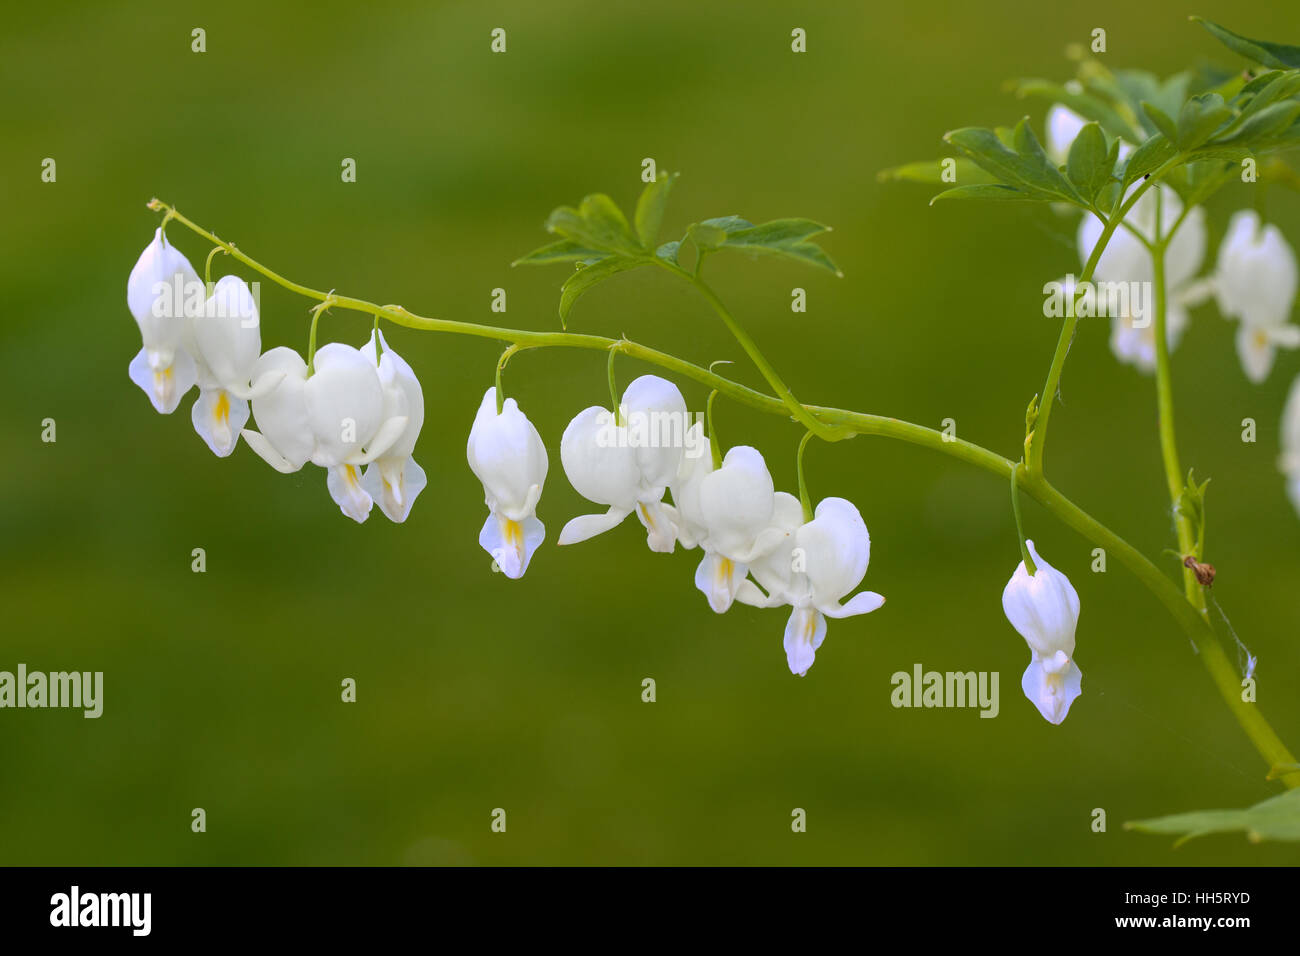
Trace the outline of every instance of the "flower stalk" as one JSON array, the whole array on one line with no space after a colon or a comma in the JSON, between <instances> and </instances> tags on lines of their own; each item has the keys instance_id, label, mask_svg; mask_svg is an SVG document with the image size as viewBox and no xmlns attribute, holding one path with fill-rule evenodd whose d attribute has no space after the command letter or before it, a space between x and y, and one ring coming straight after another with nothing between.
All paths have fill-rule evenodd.
<instances>
[{"instance_id":1,"label":"flower stalk","mask_svg":"<svg viewBox=\"0 0 1300 956\"><path fill-rule=\"evenodd\" d=\"M629 340L577 333L512 329L417 315L399 305L381 305L358 298L319 291L283 277L156 198L148 206L219 247L248 268L288 290L321 303L315 312L331 306L359 312L411 329L474 336L508 343L507 355L526 348L573 348L621 353L688 378L757 411L796 419L808 429L800 444L800 451L813 434L832 442L857 435L885 437L924 447L983 469L1014 485L1088 540L1114 554L1168 610L1195 645L1217 689L1264 760L1288 787L1300 787L1300 770L1283 770L1298 763L1254 704L1242 703L1237 675L1205 617L1150 560L1056 489L1042 473L1047 422L1076 320L1066 320L1043 394L1046 398L1027 446L1028 456L1022 466L985 447L905 420L846 409L800 404L714 292L698 278L677 267L660 263L691 281L715 309L776 392L775 396L753 389L676 356ZM1158 176L1158 172L1139 186L1111 217L1080 279L1090 278L1107 240L1132 205ZM801 467L800 491L806 499Z\"/></svg>"}]
</instances>

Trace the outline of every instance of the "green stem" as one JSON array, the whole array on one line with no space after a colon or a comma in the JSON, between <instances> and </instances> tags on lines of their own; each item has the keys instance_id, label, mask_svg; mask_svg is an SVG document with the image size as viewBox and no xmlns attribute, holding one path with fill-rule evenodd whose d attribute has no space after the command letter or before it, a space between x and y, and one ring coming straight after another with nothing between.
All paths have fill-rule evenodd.
<instances>
[{"instance_id":1,"label":"green stem","mask_svg":"<svg viewBox=\"0 0 1300 956\"><path fill-rule=\"evenodd\" d=\"M1155 310L1154 323L1158 427L1161 452L1174 518L1180 554L1184 557L1195 553L1195 534L1190 518L1181 512L1179 504L1185 484L1176 442L1171 366L1167 334L1168 311L1165 260L1169 239L1160 237L1157 218L1157 236L1152 252ZM1186 600L1204 617L1207 613L1204 594L1193 569L1184 566L1182 570Z\"/></svg>"},{"instance_id":2,"label":"green stem","mask_svg":"<svg viewBox=\"0 0 1300 956\"><path fill-rule=\"evenodd\" d=\"M615 359L618 349L617 344L609 348L607 363L607 372L608 384L611 401L611 407L616 428L622 424L620 409L620 401L616 382L615 367Z\"/></svg>"},{"instance_id":3,"label":"green stem","mask_svg":"<svg viewBox=\"0 0 1300 956\"><path fill-rule=\"evenodd\" d=\"M399 305L381 306L365 300L318 291L287 280L156 199L148 205L224 249L242 264L289 290L322 303L376 316L411 329L459 334L510 343L523 348L559 347L603 351L616 347L626 355L700 383L744 405L766 413L785 416L791 412L788 402L748 387L672 355L628 340L573 333L515 330L415 315ZM1199 649L1201 659L1232 712L1271 769L1297 763L1255 706L1242 703L1236 674L1208 624L1184 598L1170 580L1142 554L1055 489L1042 475L1026 470L1020 487L1068 526L1115 555L1161 601ZM1015 464L1004 456L963 439L952 439L937 430L898 419L833 407L799 405L801 416L834 427L840 438L845 434L886 437L920 446L968 463L1009 481ZM1287 787L1300 787L1300 770L1279 775Z\"/></svg>"},{"instance_id":4,"label":"green stem","mask_svg":"<svg viewBox=\"0 0 1300 956\"><path fill-rule=\"evenodd\" d=\"M814 514L805 478L804 461L804 454L807 443L815 434L811 431L806 431L799 444L797 455L797 478L799 495L805 522L811 521Z\"/></svg>"},{"instance_id":5,"label":"green stem","mask_svg":"<svg viewBox=\"0 0 1300 956\"><path fill-rule=\"evenodd\" d=\"M1019 474L1024 468L1023 462L1011 467L1011 496L1012 506L1022 558L1028 573L1031 577L1037 573L1036 565L1028 549L1023 527L1020 504L1019 487Z\"/></svg>"},{"instance_id":6,"label":"green stem","mask_svg":"<svg viewBox=\"0 0 1300 956\"><path fill-rule=\"evenodd\" d=\"M1026 449L1026 466L1031 475L1043 475L1048 424L1055 402L1063 367L1077 327L1078 315L1070 315L1063 323L1041 398L1041 405L1033 435ZM1121 193L1110 216L1104 219L1103 229L1076 283L1076 299L1082 293L1083 285L1091 280L1101 256L1114 233L1133 206L1167 169L1176 164L1171 160L1136 187L1126 200Z\"/></svg>"},{"instance_id":7,"label":"green stem","mask_svg":"<svg viewBox=\"0 0 1300 956\"><path fill-rule=\"evenodd\" d=\"M221 246L214 246L206 258L205 265L205 289L207 294L210 295L213 287L211 279L211 266L214 256L219 252L224 252Z\"/></svg>"},{"instance_id":8,"label":"green stem","mask_svg":"<svg viewBox=\"0 0 1300 956\"><path fill-rule=\"evenodd\" d=\"M694 286L711 306L775 392L784 402L796 420L825 439L833 441L845 437L814 418L796 398L751 337L716 294L698 275L698 263L696 273L692 274L657 257L654 261L667 270L685 278Z\"/></svg>"},{"instance_id":9,"label":"green stem","mask_svg":"<svg viewBox=\"0 0 1300 956\"><path fill-rule=\"evenodd\" d=\"M722 461L722 450L721 443L716 430L713 414L713 404L718 393L716 389L710 392L706 402L706 422L710 447L713 470L720 469Z\"/></svg>"},{"instance_id":10,"label":"green stem","mask_svg":"<svg viewBox=\"0 0 1300 956\"><path fill-rule=\"evenodd\" d=\"M502 378L504 370L510 359L515 353L522 350L518 344L512 344L503 351L497 364L495 376L495 390L497 414L502 414L504 407L504 396ZM376 325L379 319L376 315Z\"/></svg>"}]
</instances>

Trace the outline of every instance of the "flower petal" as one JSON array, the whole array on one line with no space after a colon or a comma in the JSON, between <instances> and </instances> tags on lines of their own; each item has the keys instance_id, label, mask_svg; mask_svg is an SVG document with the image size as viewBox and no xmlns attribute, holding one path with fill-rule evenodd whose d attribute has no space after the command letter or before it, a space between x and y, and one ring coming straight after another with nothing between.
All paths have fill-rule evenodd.
<instances>
[{"instance_id":1,"label":"flower petal","mask_svg":"<svg viewBox=\"0 0 1300 956\"><path fill-rule=\"evenodd\" d=\"M222 388L201 390L198 398L192 406L192 422L196 431L217 457L228 457L234 450L241 431L249 420L249 402L234 397Z\"/></svg>"},{"instance_id":2,"label":"flower petal","mask_svg":"<svg viewBox=\"0 0 1300 956\"><path fill-rule=\"evenodd\" d=\"M1058 726L1064 721L1073 702L1081 693L1081 671L1072 659L1058 667L1034 654L1022 678L1022 690L1048 722Z\"/></svg>"},{"instance_id":3,"label":"flower petal","mask_svg":"<svg viewBox=\"0 0 1300 956\"><path fill-rule=\"evenodd\" d=\"M359 523L366 522L373 505L373 499L361 484L361 475L358 466L346 464L329 468L327 472L327 487L333 500L338 504L343 514Z\"/></svg>"},{"instance_id":4,"label":"flower petal","mask_svg":"<svg viewBox=\"0 0 1300 956\"><path fill-rule=\"evenodd\" d=\"M533 516L518 522L499 514L490 513L480 532L479 543L492 557L498 569L508 578L515 579L521 578L526 571L532 555L544 540L545 528L541 521Z\"/></svg>"},{"instance_id":5,"label":"flower petal","mask_svg":"<svg viewBox=\"0 0 1300 956\"><path fill-rule=\"evenodd\" d=\"M707 597L710 607L717 613L725 613L736 599L741 582L746 581L747 569L743 564L738 564L714 552L707 552L697 567L694 580L697 588Z\"/></svg>"},{"instance_id":6,"label":"flower petal","mask_svg":"<svg viewBox=\"0 0 1300 956\"><path fill-rule=\"evenodd\" d=\"M820 647L825 638L827 626L826 621L822 614L813 607L797 607L792 610L785 629L784 644L789 668L796 676L804 676L814 663L816 650Z\"/></svg>"},{"instance_id":7,"label":"flower petal","mask_svg":"<svg viewBox=\"0 0 1300 956\"><path fill-rule=\"evenodd\" d=\"M427 484L427 477L424 471L413 458L408 458L395 462L391 459L380 459L367 467L360 483L379 505L385 516L395 523L401 523L405 521L417 497Z\"/></svg>"},{"instance_id":8,"label":"flower petal","mask_svg":"<svg viewBox=\"0 0 1300 956\"><path fill-rule=\"evenodd\" d=\"M612 507L606 513L584 515L576 517L567 522L562 529L557 542L560 546L579 543L618 526L631 511Z\"/></svg>"},{"instance_id":9,"label":"flower petal","mask_svg":"<svg viewBox=\"0 0 1300 956\"><path fill-rule=\"evenodd\" d=\"M197 377L193 360L185 350L175 350L165 364L156 353L152 359L147 349L142 348L129 365L128 371L130 379L144 391L157 411L163 414L170 414L175 411L184 395L196 384Z\"/></svg>"},{"instance_id":10,"label":"flower petal","mask_svg":"<svg viewBox=\"0 0 1300 956\"><path fill-rule=\"evenodd\" d=\"M1028 643L1031 650L1040 655L1050 655L1060 650L1068 656L1073 654L1080 606L1078 594L1066 576L1039 556L1032 541L1025 542L1037 569L1034 575L1029 575L1022 560L1004 589L1002 600L1005 614L1012 625Z\"/></svg>"}]
</instances>

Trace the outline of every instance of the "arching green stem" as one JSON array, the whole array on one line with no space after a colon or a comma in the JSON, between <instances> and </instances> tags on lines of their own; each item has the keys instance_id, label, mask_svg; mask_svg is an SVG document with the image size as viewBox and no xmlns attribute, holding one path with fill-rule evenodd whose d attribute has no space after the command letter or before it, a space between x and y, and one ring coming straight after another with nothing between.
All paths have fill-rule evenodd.
<instances>
[{"instance_id":1,"label":"arching green stem","mask_svg":"<svg viewBox=\"0 0 1300 956\"><path fill-rule=\"evenodd\" d=\"M710 445L712 464L715 471L721 467L722 459L721 443L716 430L713 413L713 405L718 392L715 388L709 394L706 404L706 424Z\"/></svg>"},{"instance_id":2,"label":"arching green stem","mask_svg":"<svg viewBox=\"0 0 1300 956\"><path fill-rule=\"evenodd\" d=\"M1026 538L1024 533L1021 513L1018 480L1018 475L1024 466L1022 461L1011 468L1011 498L1013 511L1022 558L1027 572L1032 577L1038 571L1026 544Z\"/></svg>"},{"instance_id":3,"label":"arching green stem","mask_svg":"<svg viewBox=\"0 0 1300 956\"><path fill-rule=\"evenodd\" d=\"M805 522L812 520L814 515L805 477L804 460L805 447L814 434L812 431L807 431L799 442L797 456L797 476L799 496L802 507Z\"/></svg>"},{"instance_id":4,"label":"arching green stem","mask_svg":"<svg viewBox=\"0 0 1300 956\"><path fill-rule=\"evenodd\" d=\"M286 279L156 199L148 205L225 250L245 266L285 288L321 303L318 309L335 306L383 318L407 328L472 336L530 348L558 347L602 351L616 348L622 353L700 383L744 405L766 413L790 417L790 400L765 394L668 353L623 339L563 332L543 332L503 328L415 315L399 305L381 306L366 300L319 291ZM1031 466L1020 478L1018 486L1068 526L1114 555L1158 598L1201 652L1199 657L1209 672L1217 689L1257 750L1288 787L1300 787L1300 770L1284 770L1297 762L1261 714L1256 704L1242 703L1236 673L1207 621L1186 601L1177 587L1146 557L1064 496ZM822 428L831 426L836 438L858 435L886 437L919 446L974 465L1009 482L1015 463L1000 454L960 438L952 439L936 430L899 419L839 408L797 404L799 420L810 420ZM1036 430L1034 438L1041 443L1043 433ZM1055 395L1054 387L1043 395ZM813 429L800 442L804 445Z\"/></svg>"}]
</instances>

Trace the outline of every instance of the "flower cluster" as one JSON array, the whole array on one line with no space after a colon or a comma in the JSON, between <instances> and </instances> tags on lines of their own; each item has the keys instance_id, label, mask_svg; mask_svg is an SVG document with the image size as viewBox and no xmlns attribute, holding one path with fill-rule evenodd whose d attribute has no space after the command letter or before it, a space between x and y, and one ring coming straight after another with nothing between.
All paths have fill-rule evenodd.
<instances>
[{"instance_id":1,"label":"flower cluster","mask_svg":"<svg viewBox=\"0 0 1300 956\"><path fill-rule=\"evenodd\" d=\"M294 349L281 346L262 353L258 306L248 284L229 274L209 288L159 229L129 275L127 303L140 328L144 347L130 364L130 376L162 414L171 414L191 387L200 387L192 412L195 429L218 457L231 455L241 435L252 450L282 474L296 472L309 462L327 470L326 487L344 515L363 523L376 503L391 521L404 522L427 477L412 455L424 420L423 392L415 373L376 329L361 349L338 343L324 344L307 363ZM826 634L826 619L868 613L885 603L881 595L864 591L843 602L865 577L870 555L870 536L857 508L842 498L826 498L810 515L797 497L777 491L762 455L752 447L734 446L714 466L711 441L689 414L681 391L666 379L646 374L628 385L616 410L593 405L572 418L561 439L561 460L570 483L584 498L608 510L571 519L560 532L558 544L572 545L613 529L635 513L654 552L701 548L695 583L715 612L724 613L737 601L759 608L791 607L784 643L790 670L806 675ZM549 465L545 444L514 398L500 398L494 385L483 396L467 442L467 463L483 486L488 515L478 541L506 577L521 578L546 534L536 513Z\"/></svg>"},{"instance_id":2,"label":"flower cluster","mask_svg":"<svg viewBox=\"0 0 1300 956\"><path fill-rule=\"evenodd\" d=\"M1149 288L1155 277L1151 245L1173 233L1163 254L1167 293L1165 328L1168 348L1174 351L1189 323L1188 310L1214 297L1223 318L1239 322L1235 343L1243 371L1251 382L1264 382L1273 367L1277 348L1300 348L1300 328L1289 323L1297 292L1297 256L1275 224L1264 225L1255 210L1239 210L1231 218L1212 274L1197 280L1207 253L1207 230L1204 210L1199 206L1186 210L1176 190L1163 184L1146 192L1133 205L1103 251L1093 275L1096 282L1141 282ZM1112 316L1111 347L1117 358L1148 373L1156 366L1154 322L1129 314ZM1086 120L1059 103L1047 113L1047 153L1062 164ZM1080 258L1086 261L1100 238L1104 224L1095 216L1087 213L1080 222L1077 236ZM1121 142L1118 154L1122 160L1133 152L1132 145Z\"/></svg>"},{"instance_id":3,"label":"flower cluster","mask_svg":"<svg viewBox=\"0 0 1300 956\"><path fill-rule=\"evenodd\" d=\"M195 384L200 392L191 409L194 428L217 456L230 456L241 435L252 449L278 471L292 474L309 462L327 469L327 489L344 514L361 523L367 518L376 499L390 520L403 522L425 483L424 472L411 456L423 422L423 392L410 366L388 347L378 330L361 350L333 342L314 353L310 367L295 350L280 346L261 354L260 315L252 292L244 281L228 274L208 289L184 255L168 243L160 228L133 268L128 281L128 306L140 329L143 347L130 364L129 374L160 413L171 414ZM246 429L251 413L259 430Z\"/></svg>"},{"instance_id":4,"label":"flower cluster","mask_svg":"<svg viewBox=\"0 0 1300 956\"><path fill-rule=\"evenodd\" d=\"M777 491L761 453L749 446L733 446L715 467L701 422L690 423L685 400L674 383L646 374L627 385L616 410L593 405L577 414L566 427L561 440L561 460L568 481L582 497L608 510L572 518L559 533L559 545L576 544L613 529L634 513L645 530L648 548L663 553L698 547L703 553L694 581L714 611L724 613L737 601L756 607L792 607L783 642L791 672L806 675L826 634L826 618L869 613L884 604L882 596L866 591L840 603L865 577L870 555L870 536L857 508L842 498L826 498L810 516L796 497ZM479 539L499 569L511 577L521 576L546 532L534 514L547 471L547 454L537 431L510 398L498 412L494 387L485 394L469 440L469 465L482 481L490 514Z\"/></svg>"}]
</instances>

